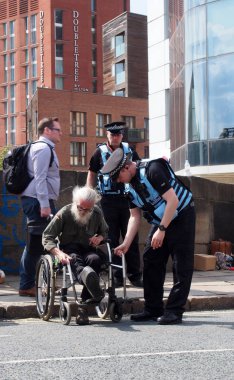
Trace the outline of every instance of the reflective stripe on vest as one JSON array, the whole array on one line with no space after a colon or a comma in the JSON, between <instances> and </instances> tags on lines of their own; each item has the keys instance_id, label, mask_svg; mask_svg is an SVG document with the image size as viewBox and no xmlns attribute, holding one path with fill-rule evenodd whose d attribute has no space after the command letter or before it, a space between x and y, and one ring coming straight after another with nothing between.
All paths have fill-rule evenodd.
<instances>
[{"instance_id":1,"label":"reflective stripe on vest","mask_svg":"<svg viewBox=\"0 0 234 380\"><path fill-rule=\"evenodd\" d=\"M137 194L137 192L131 185L125 187L126 192L131 193L131 201L138 207L149 213L152 219L149 223L159 225L164 213L166 205L166 202L159 194L154 188L149 181L146 176L146 172L148 164L153 161L148 161L140 164L140 166L138 170L140 183L145 187L145 205L142 200L140 194ZM187 206L188 206L192 199L192 194L189 189L184 186L176 177L175 174L169 165L165 161L164 165L166 165L170 175L169 183L174 190L178 198L179 202L177 209L173 217L173 219ZM153 213L148 210L152 210L153 205ZM156 161L161 161L163 159L155 160ZM149 221L146 216L144 217ZM148 209L146 208L148 203Z\"/></svg>"},{"instance_id":2,"label":"reflective stripe on vest","mask_svg":"<svg viewBox=\"0 0 234 380\"><path fill-rule=\"evenodd\" d=\"M118 189L116 189L116 184L112 182L109 175L108 174L102 175L103 174L98 174L98 188L99 192L103 195L119 195L123 193ZM101 150L102 164L104 165L109 157L111 156L112 152L108 147L106 144L104 144L99 146L100 152ZM125 154L132 152L130 148L128 143L124 142L122 142L122 146Z\"/></svg>"}]
</instances>

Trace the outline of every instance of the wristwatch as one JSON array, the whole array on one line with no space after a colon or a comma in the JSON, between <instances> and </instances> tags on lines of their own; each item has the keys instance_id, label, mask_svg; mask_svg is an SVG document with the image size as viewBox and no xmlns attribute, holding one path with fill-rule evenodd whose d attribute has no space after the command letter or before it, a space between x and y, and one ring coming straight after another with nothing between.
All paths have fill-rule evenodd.
<instances>
[{"instance_id":1,"label":"wristwatch","mask_svg":"<svg viewBox=\"0 0 234 380\"><path fill-rule=\"evenodd\" d=\"M158 227L160 231L164 231L165 232L166 231L166 227L163 225L159 225Z\"/></svg>"}]
</instances>

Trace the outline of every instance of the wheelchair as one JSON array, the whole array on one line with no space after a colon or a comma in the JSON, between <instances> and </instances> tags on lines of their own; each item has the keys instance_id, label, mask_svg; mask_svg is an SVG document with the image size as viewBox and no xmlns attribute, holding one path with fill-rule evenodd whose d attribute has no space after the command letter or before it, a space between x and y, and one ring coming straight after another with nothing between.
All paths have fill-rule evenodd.
<instances>
[{"instance_id":1,"label":"wheelchair","mask_svg":"<svg viewBox=\"0 0 234 380\"><path fill-rule=\"evenodd\" d=\"M40 257L37 267L36 276L36 304L38 316L45 321L49 321L54 314L55 304L58 298L59 304L59 317L63 324L67 325L70 323L72 315L71 306L75 304L77 307L78 314L76 317L76 323L80 325L80 317L87 308L86 304L82 303L75 286L77 283L74 279L70 264L63 265L58 262L57 258L50 254L46 254ZM115 265L112 261L113 253L109 241L105 241L95 249L100 256L103 263L99 277L100 285L103 291L104 296L98 304L94 304L97 315L102 319L110 318L114 322L118 322L122 319L123 313L123 304L126 298L126 268L124 254L122 257L122 265ZM116 297L113 272L114 267L122 268L123 274L123 297ZM60 279L61 286L57 286ZM71 293L73 297L67 296Z\"/></svg>"}]
</instances>

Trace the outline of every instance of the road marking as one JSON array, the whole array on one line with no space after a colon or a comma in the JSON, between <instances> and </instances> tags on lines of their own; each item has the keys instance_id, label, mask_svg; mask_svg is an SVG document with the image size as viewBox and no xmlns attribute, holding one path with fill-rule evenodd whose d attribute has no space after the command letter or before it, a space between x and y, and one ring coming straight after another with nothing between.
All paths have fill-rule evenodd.
<instances>
[{"instance_id":1,"label":"road marking","mask_svg":"<svg viewBox=\"0 0 234 380\"><path fill-rule=\"evenodd\" d=\"M4 337L11 337L13 335L0 335L0 339Z\"/></svg>"},{"instance_id":2,"label":"road marking","mask_svg":"<svg viewBox=\"0 0 234 380\"><path fill-rule=\"evenodd\" d=\"M226 348L222 349L212 349L202 350L182 351L163 352L147 353L134 353L128 354L106 355L84 356L83 356L59 358L50 358L40 359L16 360L4 361L0 361L0 364L4 365L5 364L15 364L30 363L34 363L51 362L56 361L60 362L65 361L84 360L105 359L128 358L142 357L153 356L167 356L174 355L187 354L214 353L227 352L234 351L234 348L230 348L224 349Z\"/></svg>"}]
</instances>

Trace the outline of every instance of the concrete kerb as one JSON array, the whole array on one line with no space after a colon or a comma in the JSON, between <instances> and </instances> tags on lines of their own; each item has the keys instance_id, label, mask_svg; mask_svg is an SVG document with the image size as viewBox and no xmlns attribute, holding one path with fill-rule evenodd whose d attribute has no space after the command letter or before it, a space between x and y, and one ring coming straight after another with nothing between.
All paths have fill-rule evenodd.
<instances>
[{"instance_id":1,"label":"concrete kerb","mask_svg":"<svg viewBox=\"0 0 234 380\"><path fill-rule=\"evenodd\" d=\"M189 298L186 304L185 309L187 311L200 311L234 309L234 296L230 296L224 297L215 296L213 297L201 297L197 298L195 297ZM15 303L8 306L0 306L0 319L16 319L37 318L38 316L35 304L19 304ZM144 298L134 298L136 299L127 300L123 305L123 314L128 315L133 313L137 313L142 311L144 307ZM88 308L88 313L91 317L96 315L95 307L90 305ZM59 313L59 306L57 303L54 307L54 313L53 317L58 317ZM72 305L72 316L76 316L76 305ZM165 301L166 304L166 298Z\"/></svg>"}]
</instances>

